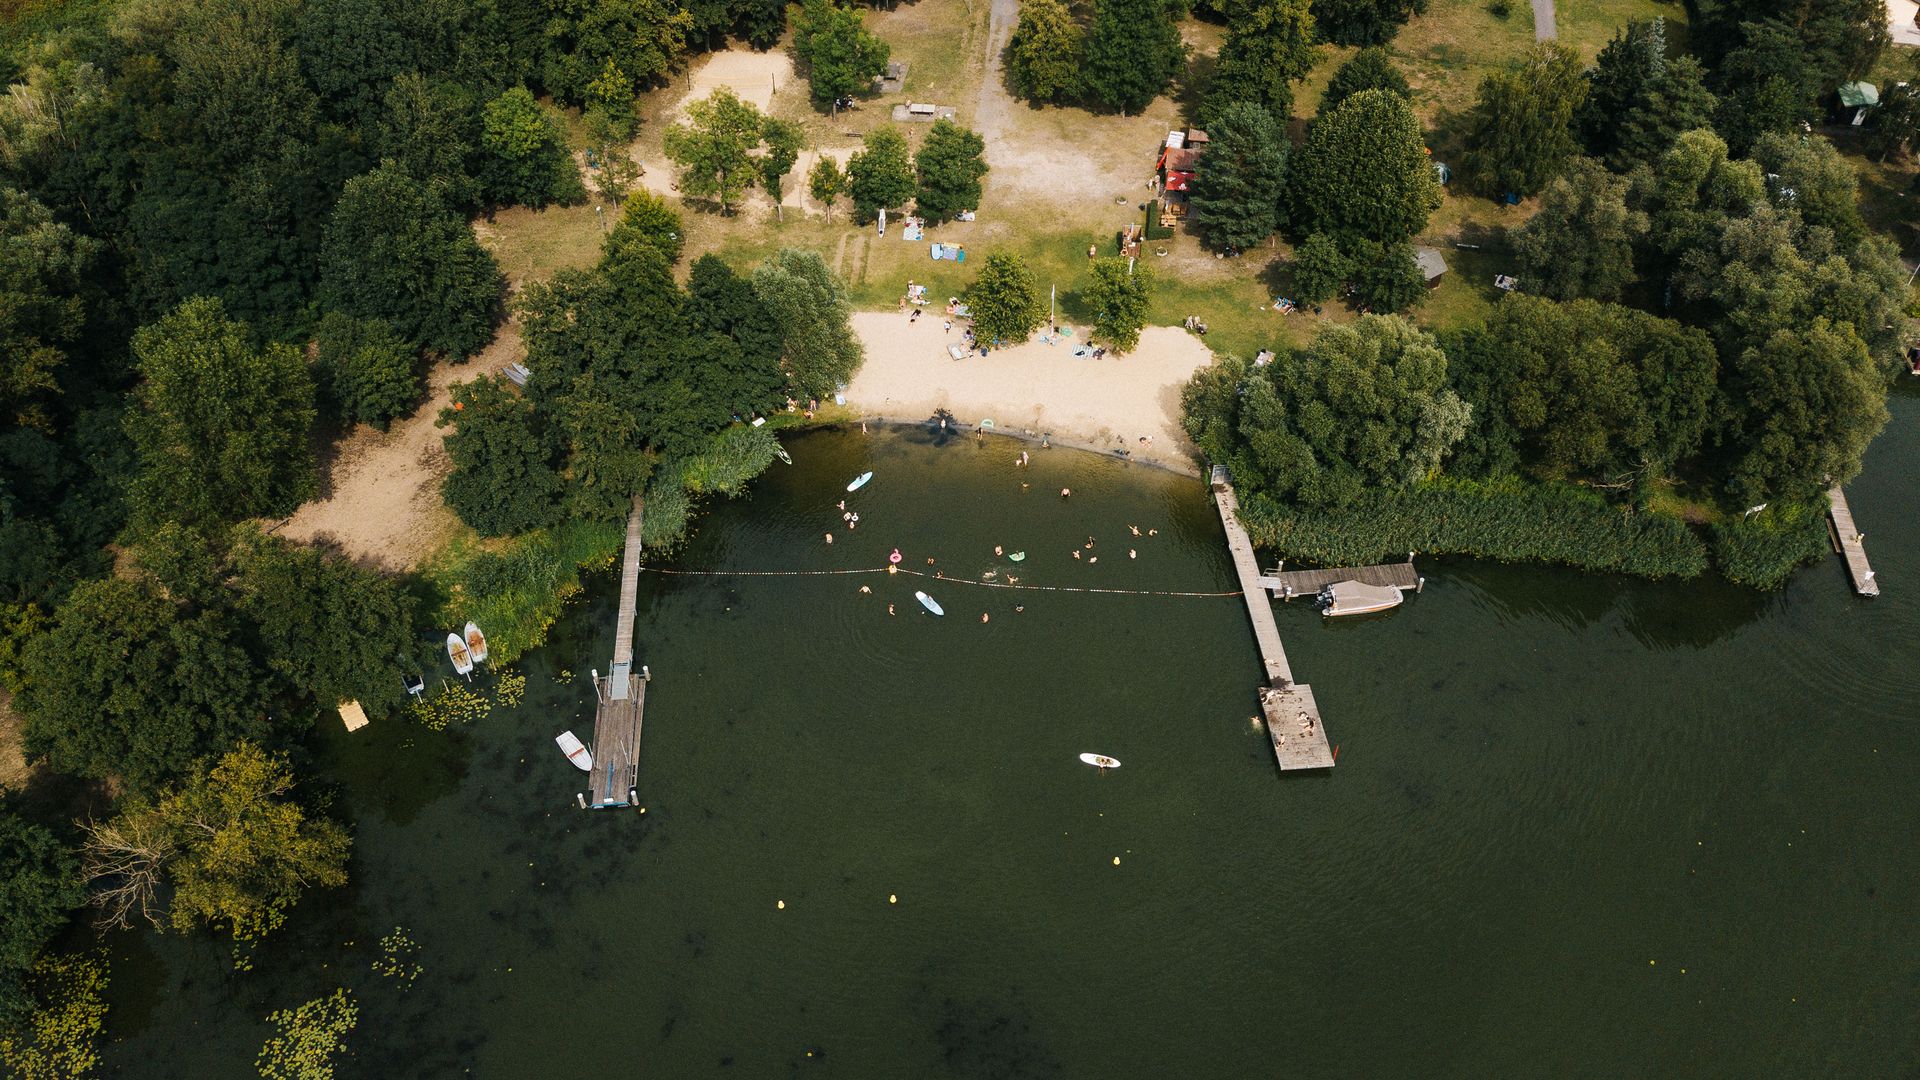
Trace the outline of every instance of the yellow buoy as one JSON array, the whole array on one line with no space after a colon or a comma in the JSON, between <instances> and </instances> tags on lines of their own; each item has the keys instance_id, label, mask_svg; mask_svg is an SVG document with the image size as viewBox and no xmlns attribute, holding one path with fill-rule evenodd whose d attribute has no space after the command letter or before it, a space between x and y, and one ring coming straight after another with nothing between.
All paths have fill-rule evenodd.
<instances>
[{"instance_id":1,"label":"yellow buoy","mask_svg":"<svg viewBox=\"0 0 1920 1080\"><path fill-rule=\"evenodd\" d=\"M889 904L897 904L897 894L889 894Z\"/></svg>"},{"instance_id":2,"label":"yellow buoy","mask_svg":"<svg viewBox=\"0 0 1920 1080\"><path fill-rule=\"evenodd\" d=\"M1113 865L1119 866L1121 862L1120 856L1114 856L1112 862L1113 860Z\"/></svg>"},{"instance_id":3,"label":"yellow buoy","mask_svg":"<svg viewBox=\"0 0 1920 1080\"><path fill-rule=\"evenodd\" d=\"M785 906L784 900L776 900L776 908L780 910L784 910Z\"/></svg>"}]
</instances>

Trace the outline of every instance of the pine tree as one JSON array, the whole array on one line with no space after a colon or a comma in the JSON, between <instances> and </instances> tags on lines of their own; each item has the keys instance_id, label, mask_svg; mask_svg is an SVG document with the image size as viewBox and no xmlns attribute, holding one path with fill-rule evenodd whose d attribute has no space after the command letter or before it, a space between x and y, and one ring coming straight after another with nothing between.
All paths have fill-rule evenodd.
<instances>
[{"instance_id":1,"label":"pine tree","mask_svg":"<svg viewBox=\"0 0 1920 1080\"><path fill-rule=\"evenodd\" d=\"M1336 71L1322 97L1318 109L1318 115L1324 116L1340 103L1363 90L1377 89L1388 90L1411 100L1410 87L1404 75L1393 65L1389 52L1382 46L1369 46L1358 51Z\"/></svg>"},{"instance_id":2,"label":"pine tree","mask_svg":"<svg viewBox=\"0 0 1920 1080\"><path fill-rule=\"evenodd\" d=\"M1578 151L1570 126L1587 90L1577 53L1554 42L1537 44L1517 69L1490 75L1481 84L1478 100L1466 119L1464 168L1479 188L1487 194L1514 193L1528 195L1541 191Z\"/></svg>"},{"instance_id":3,"label":"pine tree","mask_svg":"<svg viewBox=\"0 0 1920 1080\"><path fill-rule=\"evenodd\" d=\"M1292 83L1304 78L1313 65L1314 22L1307 0L1243 0L1229 8L1229 33L1219 52L1216 70L1197 118L1202 126L1210 130L1230 105L1243 102L1260 105L1282 124L1292 116Z\"/></svg>"},{"instance_id":4,"label":"pine tree","mask_svg":"<svg viewBox=\"0 0 1920 1080\"><path fill-rule=\"evenodd\" d=\"M1100 0L1086 42L1083 71L1084 87L1089 97L1106 108L1129 114L1139 113L1168 87L1187 54L1167 0Z\"/></svg>"},{"instance_id":5,"label":"pine tree","mask_svg":"<svg viewBox=\"0 0 1920 1080\"><path fill-rule=\"evenodd\" d=\"M1219 250L1250 248L1265 239L1283 223L1281 209L1285 192L1288 151L1284 132L1271 114L1258 103L1240 102L1229 105L1211 126L1209 146L1190 193L1192 215L1210 247Z\"/></svg>"}]
</instances>

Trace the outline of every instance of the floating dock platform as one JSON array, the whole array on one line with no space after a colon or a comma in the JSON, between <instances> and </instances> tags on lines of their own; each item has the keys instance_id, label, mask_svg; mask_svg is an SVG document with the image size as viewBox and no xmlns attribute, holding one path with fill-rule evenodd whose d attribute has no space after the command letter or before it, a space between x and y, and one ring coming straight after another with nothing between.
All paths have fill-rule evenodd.
<instances>
[{"instance_id":1,"label":"floating dock platform","mask_svg":"<svg viewBox=\"0 0 1920 1080\"><path fill-rule=\"evenodd\" d=\"M1844 559L1856 593L1862 596L1878 597L1880 590L1864 550L1864 537L1857 527L1842 488L1836 484L1829 489L1830 517L1832 525L1832 538L1836 548Z\"/></svg>"},{"instance_id":2,"label":"floating dock platform","mask_svg":"<svg viewBox=\"0 0 1920 1080\"><path fill-rule=\"evenodd\" d=\"M1336 764L1310 686L1295 683L1276 624L1267 587L1259 570L1251 540L1237 517L1238 503L1225 466L1212 466L1210 482L1267 677L1259 695L1278 767L1284 771L1329 768Z\"/></svg>"},{"instance_id":3,"label":"floating dock platform","mask_svg":"<svg viewBox=\"0 0 1920 1080\"><path fill-rule=\"evenodd\" d=\"M1283 567L1261 577L1262 586L1282 600L1317 596L1322 589L1339 582L1354 581L1377 587L1397 587L1416 592L1422 588L1423 580L1416 572L1410 557L1407 562L1357 567L1285 571Z\"/></svg>"}]
</instances>

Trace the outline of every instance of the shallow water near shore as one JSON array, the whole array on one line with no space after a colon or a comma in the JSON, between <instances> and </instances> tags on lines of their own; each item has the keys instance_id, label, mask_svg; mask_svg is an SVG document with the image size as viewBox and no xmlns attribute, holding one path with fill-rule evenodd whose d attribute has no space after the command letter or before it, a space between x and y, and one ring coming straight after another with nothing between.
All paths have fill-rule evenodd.
<instances>
[{"instance_id":1,"label":"shallow water near shore","mask_svg":"<svg viewBox=\"0 0 1920 1080\"><path fill-rule=\"evenodd\" d=\"M607 666L616 582L601 576L525 662L527 701L442 736L388 721L351 736L323 721L317 763L357 825L351 887L305 902L245 974L208 938L115 937L109 1075L180 1078L249 1076L271 1012L348 985L363 1008L338 1076L979 1077L1898 1076L1920 1066L1920 987L1916 695L1920 690L1919 400L1903 397L1850 495L1885 595L1854 599L1836 557L1800 572L1784 592L1763 595L1715 581L1669 584L1467 560L1421 559L1427 591L1385 616L1330 624L1300 602L1277 611L1294 672L1313 686L1341 761L1329 774L1279 776L1254 714L1259 664L1239 599L1011 591L954 581L1194 592L1235 588L1216 516L1199 481L1080 452L1045 451L1016 471L1013 443L914 432L805 434L743 499L713 504L667 571L874 569L898 546L903 567L944 577L643 575L635 651L651 671L639 787L647 813L582 813L554 734L592 731L590 669ZM421 946L412 989L369 972L379 936L399 925ZM1115 755L1125 766L1105 775L1077 762L1083 750ZM916 588L945 605L944 619L918 609ZM850 497L844 483L871 468L874 482ZM862 515L848 532L837 501Z\"/></svg>"}]
</instances>

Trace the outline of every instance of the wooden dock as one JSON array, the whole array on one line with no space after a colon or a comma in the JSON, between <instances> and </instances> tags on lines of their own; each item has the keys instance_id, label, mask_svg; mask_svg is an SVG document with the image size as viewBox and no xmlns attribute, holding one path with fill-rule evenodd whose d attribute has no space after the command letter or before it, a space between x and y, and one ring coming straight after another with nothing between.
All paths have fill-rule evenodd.
<instances>
[{"instance_id":1,"label":"wooden dock","mask_svg":"<svg viewBox=\"0 0 1920 1080\"><path fill-rule=\"evenodd\" d=\"M612 667L607 676L594 676L597 701L588 792L580 801L590 809L608 809L632 806L637 797L637 777L646 686L651 677L644 665L637 676L633 671L632 635L637 605L643 502L635 496L627 527Z\"/></svg>"},{"instance_id":2,"label":"wooden dock","mask_svg":"<svg viewBox=\"0 0 1920 1080\"><path fill-rule=\"evenodd\" d=\"M597 703L587 806L592 809L628 808L635 800L645 692L649 678L643 667L641 675L628 675L618 686L611 676L595 678Z\"/></svg>"},{"instance_id":3,"label":"wooden dock","mask_svg":"<svg viewBox=\"0 0 1920 1080\"><path fill-rule=\"evenodd\" d=\"M1251 541L1237 517L1238 503L1226 469L1217 465L1212 468L1211 485L1268 680L1259 693L1277 764L1281 770L1328 768L1335 763L1310 686L1295 683L1281 640L1265 584L1259 571Z\"/></svg>"},{"instance_id":4,"label":"wooden dock","mask_svg":"<svg viewBox=\"0 0 1920 1080\"><path fill-rule=\"evenodd\" d=\"M1261 578L1262 585L1277 597L1288 600L1298 597L1313 597L1326 587L1341 581L1355 581L1378 587L1398 587L1417 592L1423 584L1410 559L1406 562L1368 566L1287 571L1278 568Z\"/></svg>"},{"instance_id":5,"label":"wooden dock","mask_svg":"<svg viewBox=\"0 0 1920 1080\"><path fill-rule=\"evenodd\" d=\"M1845 562L1857 594L1864 596L1879 596L1880 589L1864 550L1863 535L1856 526L1850 507L1840 486L1836 484L1830 488L1828 494L1834 541Z\"/></svg>"}]
</instances>

